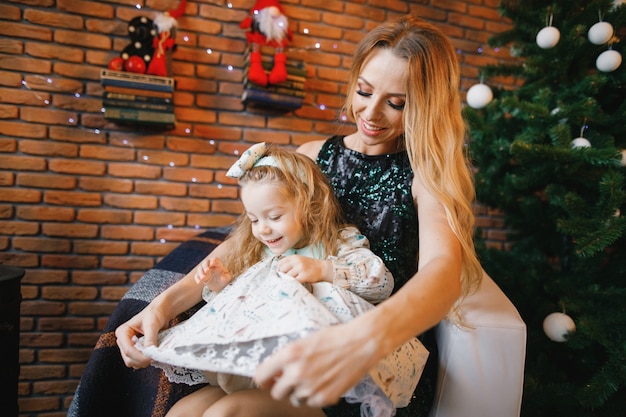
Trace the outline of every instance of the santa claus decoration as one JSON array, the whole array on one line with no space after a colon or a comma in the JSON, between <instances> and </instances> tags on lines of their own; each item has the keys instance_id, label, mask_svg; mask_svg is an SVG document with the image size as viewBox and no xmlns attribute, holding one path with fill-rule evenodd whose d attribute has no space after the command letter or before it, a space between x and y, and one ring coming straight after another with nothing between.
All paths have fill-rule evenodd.
<instances>
[{"instance_id":1,"label":"santa claus decoration","mask_svg":"<svg viewBox=\"0 0 626 417\"><path fill-rule=\"evenodd\" d=\"M286 81L287 77L285 47L292 38L292 34L288 26L288 20L277 0L257 0L247 17L240 23L240 27L247 30L246 37L251 49L249 61L248 80L258 85L277 84ZM268 75L263 69L261 47L265 45L275 48L273 65Z\"/></svg>"},{"instance_id":2,"label":"santa claus decoration","mask_svg":"<svg viewBox=\"0 0 626 417\"><path fill-rule=\"evenodd\" d=\"M177 9L164 12L157 15L154 20L154 24L157 29L157 36L153 39L154 54L149 63L146 73L151 75L164 76L168 76L168 72L167 55L168 51L175 49L175 30L177 26L177 19L184 14L186 4L186 0L181 0Z\"/></svg>"}]
</instances>

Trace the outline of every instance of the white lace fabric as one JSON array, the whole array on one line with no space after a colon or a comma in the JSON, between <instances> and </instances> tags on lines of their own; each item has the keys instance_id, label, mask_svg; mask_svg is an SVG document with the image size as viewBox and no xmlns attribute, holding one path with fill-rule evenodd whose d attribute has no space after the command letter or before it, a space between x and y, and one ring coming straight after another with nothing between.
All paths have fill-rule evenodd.
<instances>
[{"instance_id":1,"label":"white lace fabric","mask_svg":"<svg viewBox=\"0 0 626 417\"><path fill-rule=\"evenodd\" d=\"M326 282L313 283L311 292L294 279L275 270L275 258L268 258L256 264L217 294L207 297L207 304L186 321L159 333L158 346L144 346L142 337L137 343L138 348L154 360L153 365L163 369L170 381L187 384L216 383L216 373L231 374L252 377L258 364L285 345L320 329L347 321L374 307L368 302L348 290ZM417 339L413 339L379 362L364 380L346 394L346 400L363 403L361 408L363 416L389 417L395 415L395 408L406 406L411 399L429 353Z\"/></svg>"}]
</instances>

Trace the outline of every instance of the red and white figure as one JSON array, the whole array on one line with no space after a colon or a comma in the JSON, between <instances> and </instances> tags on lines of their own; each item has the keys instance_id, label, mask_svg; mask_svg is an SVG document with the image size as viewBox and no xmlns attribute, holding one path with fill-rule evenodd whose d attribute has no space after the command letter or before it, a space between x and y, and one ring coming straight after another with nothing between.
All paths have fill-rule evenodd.
<instances>
[{"instance_id":1,"label":"red and white figure","mask_svg":"<svg viewBox=\"0 0 626 417\"><path fill-rule=\"evenodd\" d=\"M282 8L277 0L257 0L247 17L240 23L240 27L247 30L246 37L251 49L248 73L248 80L258 85L277 84L286 81L287 77L285 47L292 38L292 34L288 26L288 19L284 14ZM265 45L275 47L273 66L268 77L262 65L261 47Z\"/></svg>"},{"instance_id":2,"label":"red and white figure","mask_svg":"<svg viewBox=\"0 0 626 417\"><path fill-rule=\"evenodd\" d=\"M146 73L151 75L164 76L168 76L166 56L167 52L175 48L174 30L177 26L177 19L184 14L186 5L186 0L181 0L177 9L164 12L156 16L154 20L154 24L158 30L158 34L154 39L153 44L155 51L147 69Z\"/></svg>"}]
</instances>

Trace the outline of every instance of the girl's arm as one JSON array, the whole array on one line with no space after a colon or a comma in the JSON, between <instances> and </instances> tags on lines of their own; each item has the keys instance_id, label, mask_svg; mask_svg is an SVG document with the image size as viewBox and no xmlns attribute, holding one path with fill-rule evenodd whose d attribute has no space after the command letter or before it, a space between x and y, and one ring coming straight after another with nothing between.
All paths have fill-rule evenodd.
<instances>
[{"instance_id":1,"label":"girl's arm","mask_svg":"<svg viewBox=\"0 0 626 417\"><path fill-rule=\"evenodd\" d=\"M380 257L376 256L369 248L369 240L354 227L347 227L341 230L342 243L336 256L328 257L332 264L332 282L336 285L348 289L371 303L376 304L388 298L391 294L394 284L393 276Z\"/></svg>"},{"instance_id":2,"label":"girl's arm","mask_svg":"<svg viewBox=\"0 0 626 417\"><path fill-rule=\"evenodd\" d=\"M187 275L164 291L152 300L145 309L117 328L115 332L119 349L124 362L128 367L139 368L148 366L151 360L140 352L135 346L135 339L141 336L145 336L145 346L156 344L158 332L167 326L170 320L200 302L203 286L197 284L194 279L198 265L187 274ZM227 240L212 251L206 258L216 257L228 252L231 243Z\"/></svg>"},{"instance_id":3,"label":"girl's arm","mask_svg":"<svg viewBox=\"0 0 626 417\"><path fill-rule=\"evenodd\" d=\"M263 362L256 370L255 380L259 386L271 390L271 395L276 399L287 399L290 394L305 399L308 406L320 407L336 403L344 392L356 384L375 363L411 338L424 332L438 323L448 312L460 294L461 251L459 242L448 224L443 206L427 191L416 176L413 186L413 193L416 199L420 224L420 243L419 270L406 284L393 295L373 309L344 324L329 327L288 345Z\"/></svg>"}]
</instances>

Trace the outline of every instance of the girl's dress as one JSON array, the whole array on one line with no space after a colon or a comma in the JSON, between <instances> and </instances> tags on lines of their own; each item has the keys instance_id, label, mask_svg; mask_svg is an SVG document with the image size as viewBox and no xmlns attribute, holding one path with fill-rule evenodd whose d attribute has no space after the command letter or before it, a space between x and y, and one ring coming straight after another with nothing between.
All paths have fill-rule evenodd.
<instances>
[{"instance_id":1,"label":"girl's dress","mask_svg":"<svg viewBox=\"0 0 626 417\"><path fill-rule=\"evenodd\" d=\"M279 258L270 255L253 266L216 294L205 289L203 296L208 303L186 321L160 333L158 346L143 346L141 338L136 345L156 362L152 364L163 369L170 380L190 384L218 382L226 391L248 388L251 381L239 376L252 377L258 364L284 345L317 330L349 320L374 307L371 303L339 285L320 282L305 286L292 278L275 270ZM347 401L363 403L361 415L374 417L393 416L396 408L406 406L410 401L429 353L417 339L412 339L379 362L362 381L344 396ZM378 282L377 291L388 295L391 291L389 274L382 262L367 249L368 241L353 228L342 230L344 241L336 257L329 257L335 266L336 282L351 283L350 288L359 287L368 288L365 282ZM322 255L316 246L295 250L298 254L320 259ZM366 294L376 299L376 293Z\"/></svg>"},{"instance_id":2,"label":"girl's dress","mask_svg":"<svg viewBox=\"0 0 626 417\"><path fill-rule=\"evenodd\" d=\"M404 149L398 152L380 155L368 155L346 148L344 144L344 136L333 136L324 143L317 156L316 163L328 178L341 205L344 215L349 223L353 224L371 241L371 250L382 259L392 273L395 282L394 292L403 286L417 271L418 235L418 222L417 211L411 189L414 176L407 153ZM429 415L435 391L437 375L437 347L433 331L430 330L419 337L430 353L425 368L411 402L408 406L397 410L396 417L425 417ZM355 417L360 415L359 404L350 404L342 401L337 405L325 408L326 417Z\"/></svg>"}]
</instances>

